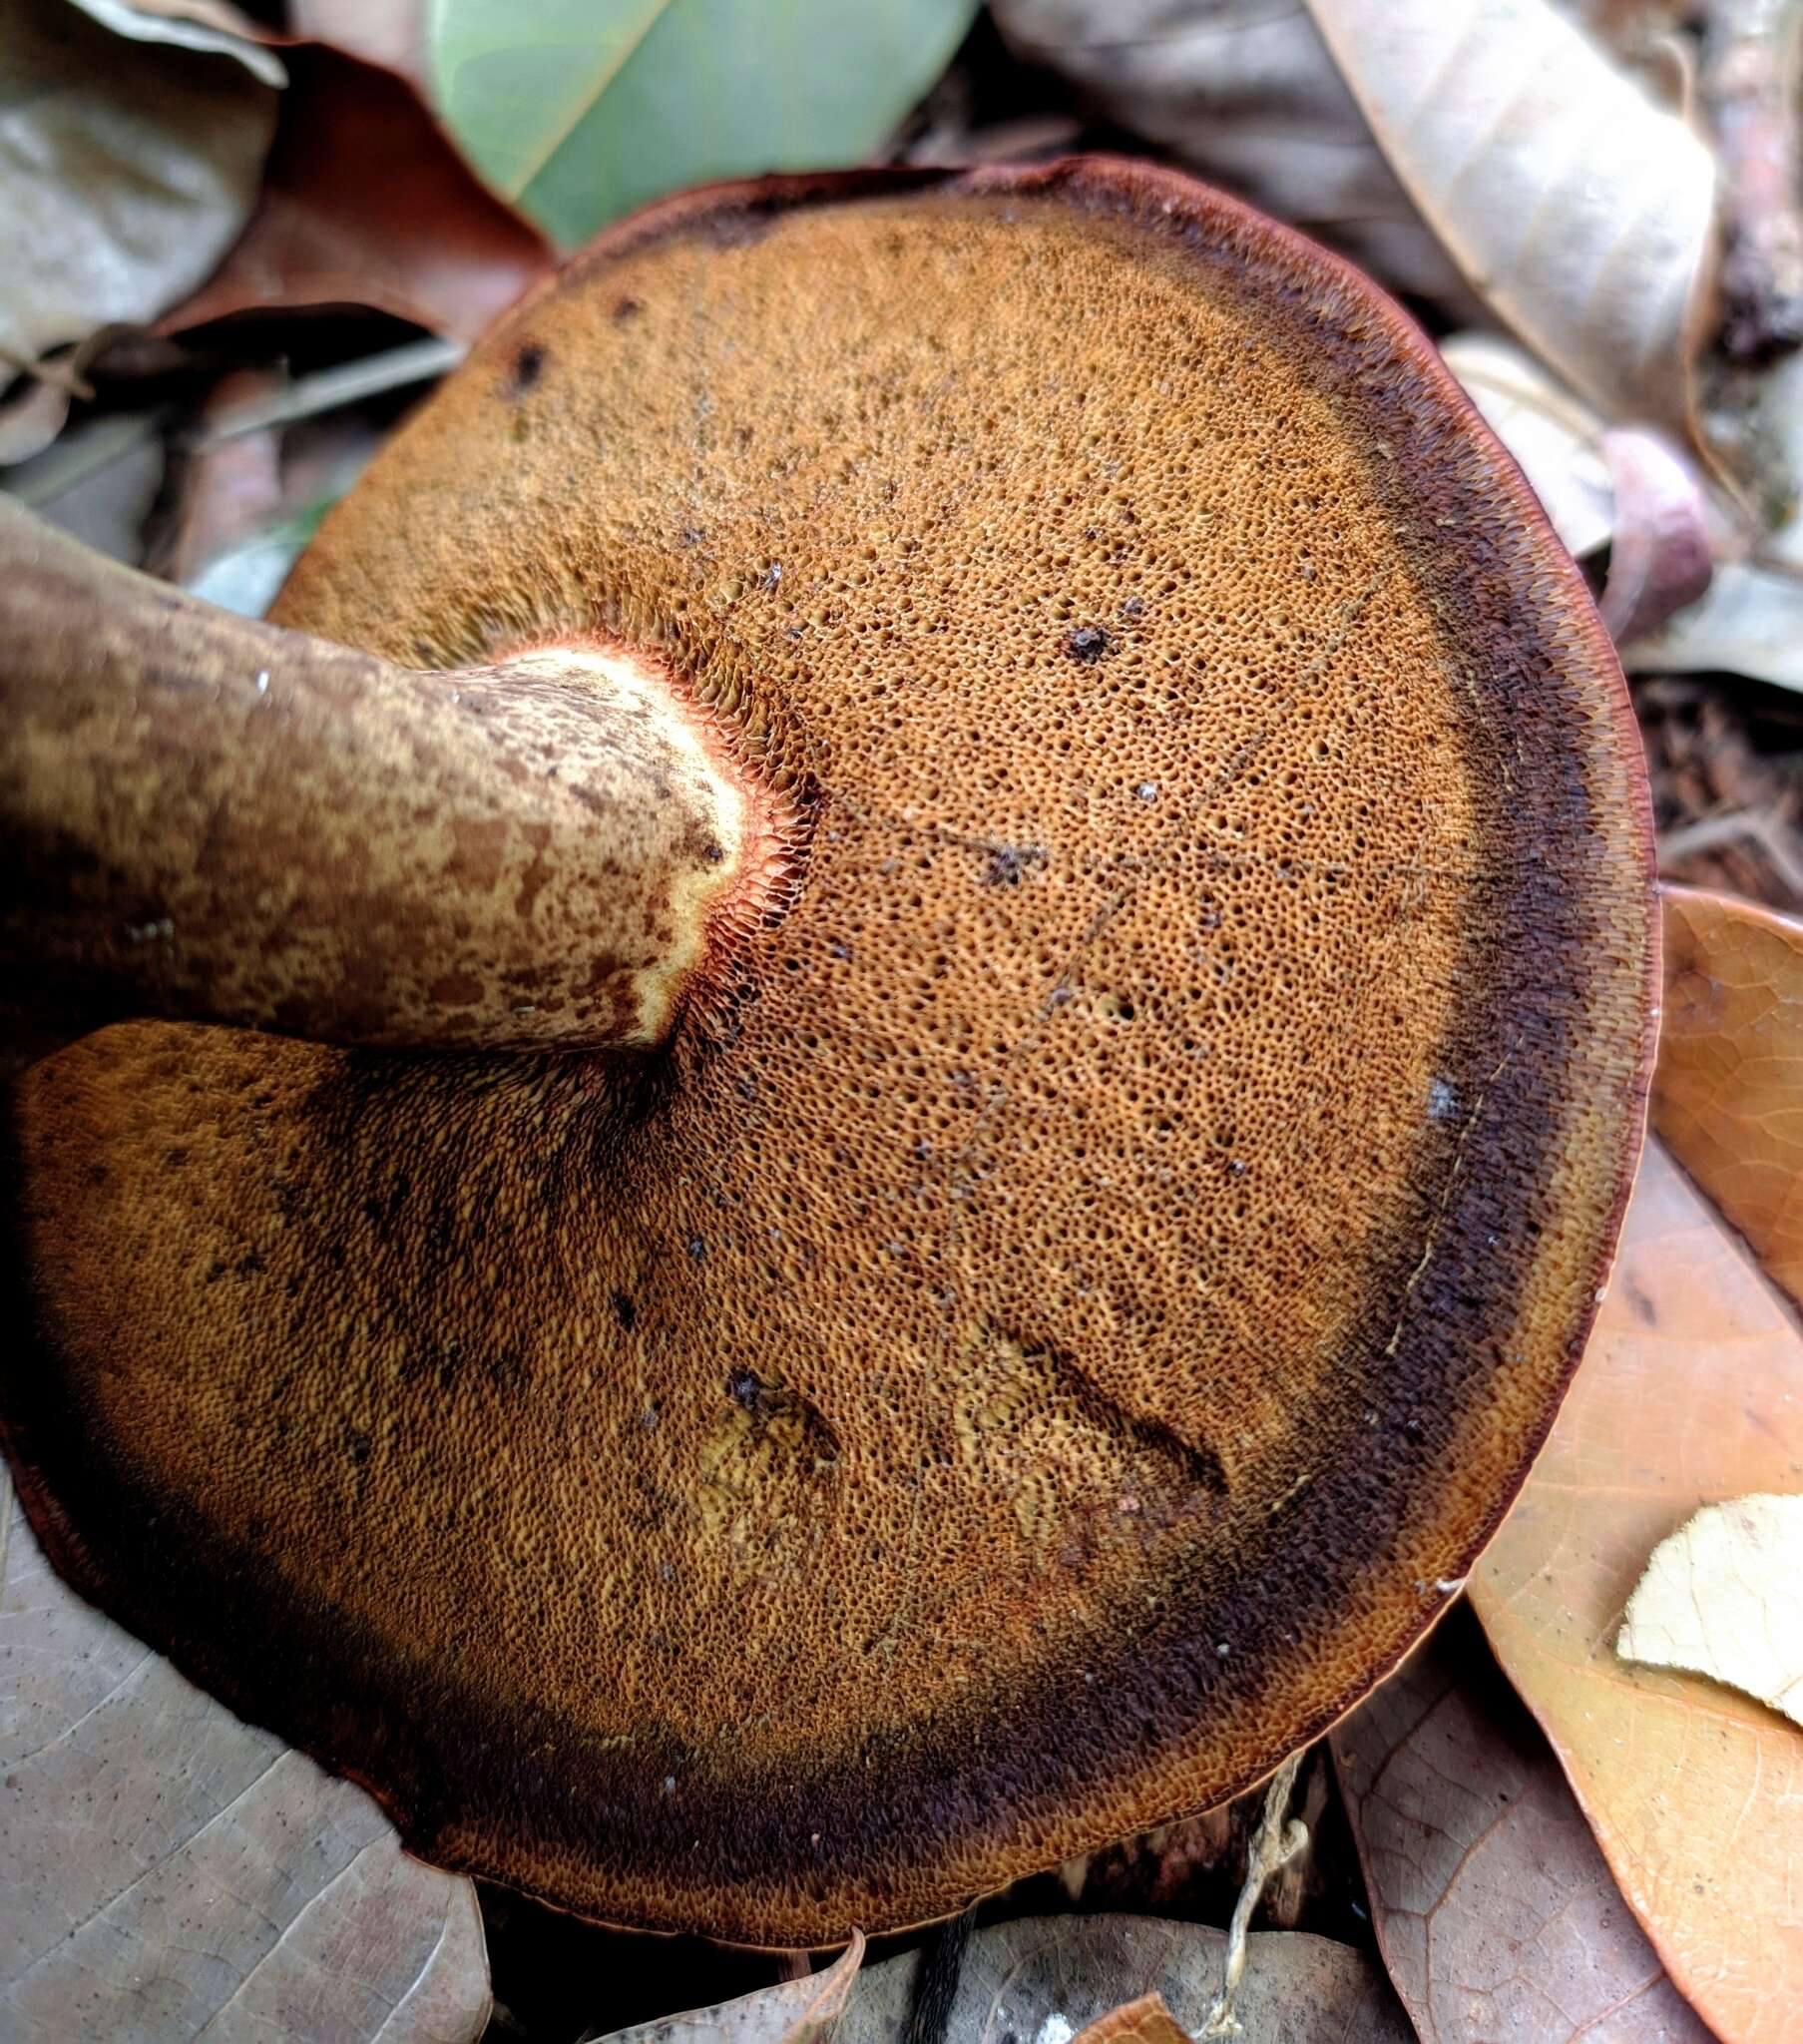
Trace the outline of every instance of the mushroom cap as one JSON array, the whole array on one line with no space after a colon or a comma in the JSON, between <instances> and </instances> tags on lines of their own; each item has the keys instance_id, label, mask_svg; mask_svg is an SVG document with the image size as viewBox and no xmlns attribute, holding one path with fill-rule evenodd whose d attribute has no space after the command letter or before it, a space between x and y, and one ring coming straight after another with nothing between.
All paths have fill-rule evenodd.
<instances>
[{"instance_id":1,"label":"mushroom cap","mask_svg":"<svg viewBox=\"0 0 1803 2044\"><path fill-rule=\"evenodd\" d=\"M1170 172L1082 159L1048 168L778 181L695 194L626 222L510 316L396 437L294 571L277 619L405 662L454 666L595 632L663 650L719 743L793 793L807 820L788 912L711 959L671 1044L652 1057L391 1057L172 1024L113 1027L34 1068L17 1096L18 1273L35 1348L0 1394L34 1524L76 1585L231 1703L372 1788L416 1850L604 1920L796 1946L929 1918L1011 1878L1246 1788L1385 1675L1444 1606L1524 1477L1590 1326L1639 1144L1656 971L1648 802L1624 687L1580 581L1521 479L1413 325L1364 278L1303 239Z\"/></svg>"}]
</instances>

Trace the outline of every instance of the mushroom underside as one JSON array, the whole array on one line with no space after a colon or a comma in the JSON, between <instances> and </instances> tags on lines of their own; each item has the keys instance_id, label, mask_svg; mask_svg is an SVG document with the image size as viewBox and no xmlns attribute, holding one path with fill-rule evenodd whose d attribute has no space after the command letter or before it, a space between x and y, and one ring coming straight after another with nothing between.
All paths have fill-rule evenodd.
<instances>
[{"instance_id":1,"label":"mushroom underside","mask_svg":"<svg viewBox=\"0 0 1803 2044\"><path fill-rule=\"evenodd\" d=\"M15 1315L31 1332L0 1401L32 1520L73 1582L232 1704L373 1788L418 1851L609 1920L796 1946L928 1918L1021 1873L1240 1789L1360 1696L1433 1620L1514 1493L1583 1344L1637 1150L1655 967L1645 795L1620 677L1580 586L1520 480L1402 315L1333 258L1178 177L1093 162L1054 171L732 188L629 222L513 314L391 444L296 569L276 618L402 663L454 668L594 633L658 649L711 735L806 812L799 882L781 919L713 947L669 1045L646 1056L399 1057L157 1022L112 1028L33 1068L13 1107Z\"/></svg>"}]
</instances>

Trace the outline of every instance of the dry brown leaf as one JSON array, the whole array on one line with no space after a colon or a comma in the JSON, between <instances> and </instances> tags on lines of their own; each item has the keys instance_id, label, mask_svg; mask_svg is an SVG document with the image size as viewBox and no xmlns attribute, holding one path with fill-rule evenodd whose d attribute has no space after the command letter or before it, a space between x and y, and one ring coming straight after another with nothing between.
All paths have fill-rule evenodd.
<instances>
[{"instance_id":1,"label":"dry brown leaf","mask_svg":"<svg viewBox=\"0 0 1803 2044\"><path fill-rule=\"evenodd\" d=\"M1440 345L1444 359L1494 431L1519 464L1568 550L1580 558L1608 544L1613 526L1613 488L1603 444L1607 424L1593 409L1559 383L1521 345L1495 333L1472 331L1452 335Z\"/></svg>"},{"instance_id":2,"label":"dry brown leaf","mask_svg":"<svg viewBox=\"0 0 1803 2044\"><path fill-rule=\"evenodd\" d=\"M1180 2028L1159 1995L1155 1992L1138 1997L1089 2024L1072 2040L1072 2044L1191 2044L1189 2033Z\"/></svg>"},{"instance_id":3,"label":"dry brown leaf","mask_svg":"<svg viewBox=\"0 0 1803 2044\"><path fill-rule=\"evenodd\" d=\"M411 1859L371 1799L190 1686L170 1665L78 1599L48 1568L0 1472L0 2034L11 2044L263 2044L286 2037L327 2044L462 2044L481 2035L489 2005L486 1953L473 1883Z\"/></svg>"},{"instance_id":4,"label":"dry brown leaf","mask_svg":"<svg viewBox=\"0 0 1803 2044\"><path fill-rule=\"evenodd\" d=\"M1657 1547L1628 1605L1615 1650L1624 1661L1696 1672L1740 1690L1803 1726L1803 1495L1756 1495L1705 1508Z\"/></svg>"},{"instance_id":5,"label":"dry brown leaf","mask_svg":"<svg viewBox=\"0 0 1803 2044\"><path fill-rule=\"evenodd\" d=\"M771 1986L714 2007L691 2011L607 2034L597 2044L826 2044L842 2035L839 2024L862 1963L865 1940L856 1933L843 1953L825 1970Z\"/></svg>"},{"instance_id":6,"label":"dry brown leaf","mask_svg":"<svg viewBox=\"0 0 1803 2044\"><path fill-rule=\"evenodd\" d=\"M1504 1680L1468 1612L1453 1614L1368 1701L1333 1730L1332 1746L1385 1959L1423 2044L1571 2044L1571 2040L1708 2044L1709 2032L1680 1997L1624 1902L1548 1745Z\"/></svg>"},{"instance_id":7,"label":"dry brown leaf","mask_svg":"<svg viewBox=\"0 0 1803 2044\"><path fill-rule=\"evenodd\" d=\"M1070 2038L1134 1998L1156 1994L1189 2034L1199 2034L1219 1986L1224 1935L1212 1926L1129 1915L1019 1918L980 1929L970 1940L944 2034L949 2039L995 2044L1012 2035L1024 2042ZM1249 1956L1235 2006L1245 2044L1411 2044L1410 2026L1379 1967L1352 1947L1302 1932L1256 1932L1248 1938ZM856 1985L833 2044L894 2044L906 2032L922 1959L918 1952L865 1969Z\"/></svg>"},{"instance_id":8,"label":"dry brown leaf","mask_svg":"<svg viewBox=\"0 0 1803 2044\"><path fill-rule=\"evenodd\" d=\"M125 39L72 5L35 0L0 1L0 352L26 362L114 321L147 322L205 278L248 219L275 124L278 94L232 57Z\"/></svg>"},{"instance_id":9,"label":"dry brown leaf","mask_svg":"<svg viewBox=\"0 0 1803 2044\"><path fill-rule=\"evenodd\" d=\"M1248 8L1242 0L992 0L991 10L1016 53L1070 77L1114 122L1173 151L1185 164L1343 249L1392 286L1439 299L1467 319L1476 308L1472 295L1398 184L1300 0Z\"/></svg>"},{"instance_id":10,"label":"dry brown leaf","mask_svg":"<svg viewBox=\"0 0 1803 2044\"><path fill-rule=\"evenodd\" d=\"M1667 885L1663 913L1665 995L1652 1104L1652 1122L1679 1162L1758 1255L1767 1272L1794 1299L1803 1302L1803 924L1745 900Z\"/></svg>"},{"instance_id":11,"label":"dry brown leaf","mask_svg":"<svg viewBox=\"0 0 1803 2044\"><path fill-rule=\"evenodd\" d=\"M1546 1731L1622 1890L1680 1990L1726 2044L1774 2044L1794 2039L1803 1997L1803 1733L1760 1705L1697 1677L1624 1667L1611 1648L1625 1605L1654 1545L1703 1504L1756 1492L1803 1488L1803 1339L1791 1311L1655 1142L1647 1148L1609 1290L1576 1382L1518 1503L1472 1575L1470 1594L1505 1670Z\"/></svg>"},{"instance_id":12,"label":"dry brown leaf","mask_svg":"<svg viewBox=\"0 0 1803 2044\"><path fill-rule=\"evenodd\" d=\"M1313 18L1399 181L1473 289L1551 368L1617 422L1653 421L1686 435L1691 431L1689 371L1713 275L1714 169L1708 150L1677 116L1660 111L1599 48L1545 0L1308 0Z\"/></svg>"},{"instance_id":13,"label":"dry brown leaf","mask_svg":"<svg viewBox=\"0 0 1803 2044\"><path fill-rule=\"evenodd\" d=\"M295 45L284 51L291 79L257 209L246 231L203 287L163 323L169 331L244 310L341 302L378 308L455 338L470 339L552 266L550 250L539 233L478 183L408 82L387 70L322 45Z\"/></svg>"}]
</instances>

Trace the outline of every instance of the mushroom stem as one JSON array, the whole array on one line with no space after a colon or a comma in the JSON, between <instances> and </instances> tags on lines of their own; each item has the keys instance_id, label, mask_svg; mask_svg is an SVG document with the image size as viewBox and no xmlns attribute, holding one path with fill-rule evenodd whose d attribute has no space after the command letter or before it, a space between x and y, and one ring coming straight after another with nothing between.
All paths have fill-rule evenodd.
<instances>
[{"instance_id":1,"label":"mushroom stem","mask_svg":"<svg viewBox=\"0 0 1803 2044\"><path fill-rule=\"evenodd\" d=\"M652 1046L666 1037L717 928L755 914L776 866L770 801L714 742L656 660L599 642L540 649L486 670L426 674L218 610L111 562L0 499L0 957L17 992L14 1023L71 1034L121 1016L150 1014L237 1024L344 1044L442 1048Z\"/></svg>"}]
</instances>

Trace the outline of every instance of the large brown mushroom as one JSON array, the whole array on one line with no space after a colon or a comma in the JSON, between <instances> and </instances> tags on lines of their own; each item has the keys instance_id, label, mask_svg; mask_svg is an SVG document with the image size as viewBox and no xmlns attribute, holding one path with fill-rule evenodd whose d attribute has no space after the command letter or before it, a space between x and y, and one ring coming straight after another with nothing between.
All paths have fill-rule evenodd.
<instances>
[{"instance_id":1,"label":"large brown mushroom","mask_svg":"<svg viewBox=\"0 0 1803 2044\"><path fill-rule=\"evenodd\" d=\"M237 1708L369 1786L418 1851L602 1919L796 1946L934 1916L999 1882L1249 1786L1386 1673L1445 1605L1518 1486L1584 1343L1638 1148L1656 972L1647 796L1619 673L1578 578L1517 473L1404 315L1338 259L1178 176L1082 160L1046 169L778 181L666 203L619 228L502 323L327 521L277 605L278 624L363 650L370 689L443 695L466 668L503 702L513 658L578 698L617 650L739 806L724 890L653 891L640 958L670 962L654 1048L580 1004L582 973L551 974L519 1026L460 1033L446 1015L508 995L414 969L441 944L478 980L491 942L565 958L584 875L604 902L621 876L584 859L574 810L539 819L560 865L551 908L481 829L443 844L439 756L390 762L264 851L240 828L221 891L234 932L308 856L315 826L333 837L315 919L360 887L361 802L415 851L384 939L420 1000L331 1005L339 927L296 968L314 1006L190 975L161 1006L369 1043L608 1042L601 1052L397 1053L160 1020L104 1028L32 1068L15 1100L14 1344L0 1399L32 1521L71 1581ZM228 783L193 854L280 806L275 763L241 813ZM267 629L278 664L328 656Z\"/></svg>"}]
</instances>

